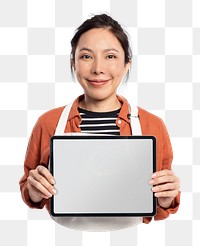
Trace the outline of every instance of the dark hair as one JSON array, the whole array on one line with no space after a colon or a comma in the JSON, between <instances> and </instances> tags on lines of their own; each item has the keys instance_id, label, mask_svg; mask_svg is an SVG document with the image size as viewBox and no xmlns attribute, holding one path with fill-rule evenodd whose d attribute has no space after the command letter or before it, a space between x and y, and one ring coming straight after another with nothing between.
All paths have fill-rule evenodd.
<instances>
[{"instance_id":1,"label":"dark hair","mask_svg":"<svg viewBox=\"0 0 200 246\"><path fill-rule=\"evenodd\" d=\"M75 51L79 40L82 34L94 28L104 28L108 30L117 38L121 45L124 51L125 55L125 64L127 64L132 58L132 53L129 42L127 33L123 29L119 23L111 17L106 14L102 14L98 15L94 15L92 18L88 19L79 26L76 30L76 32L74 36L71 41L71 57L70 55L71 63L71 71L73 76L73 64L75 55Z\"/></svg>"}]
</instances>

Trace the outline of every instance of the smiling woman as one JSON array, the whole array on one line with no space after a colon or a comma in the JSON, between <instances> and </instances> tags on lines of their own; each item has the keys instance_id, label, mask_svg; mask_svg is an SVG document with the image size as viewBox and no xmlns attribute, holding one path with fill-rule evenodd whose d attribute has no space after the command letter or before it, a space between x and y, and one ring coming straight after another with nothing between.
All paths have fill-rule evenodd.
<instances>
[{"instance_id":1,"label":"smiling woman","mask_svg":"<svg viewBox=\"0 0 200 246\"><path fill-rule=\"evenodd\" d=\"M156 116L139 107L131 108L126 99L121 96L117 95L117 89L122 80L126 77L128 77L132 56L127 34L122 28L119 23L106 14L96 15L86 21L77 29L75 34L71 41L71 70L84 90L84 94L78 97L72 104L51 110L42 115L38 120L32 132L28 146L24 166L25 173L19 182L23 200L29 207L36 208L43 208L45 205L50 212L50 197L56 194L56 184L54 178L48 170L49 164L49 145L50 139L54 134L73 133L80 133L87 134L91 133L119 135L123 136L136 135L153 135L156 139L156 172L152 174L151 180L149 180L149 185L153 185L152 190L157 198L157 212L154 217L134 218L97 218L93 220L90 218L65 218L59 221L62 225L83 229L87 228L94 229L97 225L99 230L107 228L111 230L127 227L140 222L149 223L152 219L159 220L165 219L172 213L176 213L180 203L179 179L172 171L172 164L173 154L169 136L166 128L162 120ZM134 117L130 117L132 112Z\"/></svg>"}]
</instances>

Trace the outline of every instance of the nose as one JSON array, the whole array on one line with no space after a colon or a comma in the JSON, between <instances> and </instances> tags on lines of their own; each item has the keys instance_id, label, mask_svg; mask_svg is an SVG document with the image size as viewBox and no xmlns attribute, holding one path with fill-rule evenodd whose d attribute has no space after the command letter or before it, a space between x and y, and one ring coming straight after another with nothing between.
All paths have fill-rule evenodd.
<instances>
[{"instance_id":1,"label":"nose","mask_svg":"<svg viewBox=\"0 0 200 246\"><path fill-rule=\"evenodd\" d=\"M104 74L105 72L105 60L104 62L101 58L98 58L94 59L91 70L92 73L95 74L99 75L100 74Z\"/></svg>"}]
</instances>

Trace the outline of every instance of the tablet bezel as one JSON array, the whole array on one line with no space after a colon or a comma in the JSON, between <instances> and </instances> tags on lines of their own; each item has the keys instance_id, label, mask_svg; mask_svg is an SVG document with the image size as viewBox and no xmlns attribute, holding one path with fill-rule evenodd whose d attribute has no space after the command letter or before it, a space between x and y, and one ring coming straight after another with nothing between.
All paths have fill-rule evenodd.
<instances>
[{"instance_id":1,"label":"tablet bezel","mask_svg":"<svg viewBox=\"0 0 200 246\"><path fill-rule=\"evenodd\" d=\"M89 139L95 140L116 139L151 139L152 141L153 153L153 172L156 172L156 138L153 136L118 136L112 135L114 136L92 135L83 135L79 134L81 135L57 135L50 138L50 164L49 168L52 175L54 176L54 171L53 164L54 166L53 159L53 141L55 140L62 139L60 140L67 139L71 139L75 140L77 139L79 140L84 139L91 140ZM152 192L153 200L153 211L149 213L144 212L138 213L58 213L54 212L54 194L50 199L50 212L51 216L58 217L110 217L151 217L155 215L156 213L157 198L154 196L154 192Z\"/></svg>"}]
</instances>

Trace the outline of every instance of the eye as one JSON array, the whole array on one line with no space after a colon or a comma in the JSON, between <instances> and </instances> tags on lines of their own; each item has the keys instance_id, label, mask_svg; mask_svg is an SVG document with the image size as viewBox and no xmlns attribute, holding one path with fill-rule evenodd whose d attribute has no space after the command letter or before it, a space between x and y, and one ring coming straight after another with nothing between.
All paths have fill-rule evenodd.
<instances>
[{"instance_id":1,"label":"eye","mask_svg":"<svg viewBox=\"0 0 200 246\"><path fill-rule=\"evenodd\" d=\"M88 59L93 58L89 55L87 54L83 55L79 58L84 59Z\"/></svg>"},{"instance_id":2,"label":"eye","mask_svg":"<svg viewBox=\"0 0 200 246\"><path fill-rule=\"evenodd\" d=\"M108 60L109 59L113 59L117 57L116 56L112 54L111 54L107 55Z\"/></svg>"}]
</instances>

